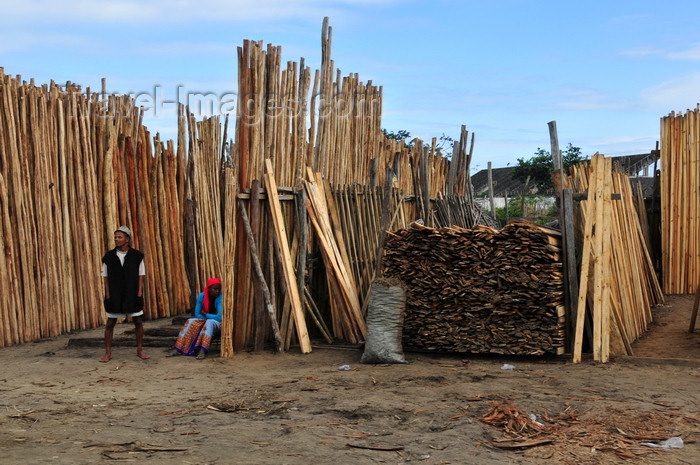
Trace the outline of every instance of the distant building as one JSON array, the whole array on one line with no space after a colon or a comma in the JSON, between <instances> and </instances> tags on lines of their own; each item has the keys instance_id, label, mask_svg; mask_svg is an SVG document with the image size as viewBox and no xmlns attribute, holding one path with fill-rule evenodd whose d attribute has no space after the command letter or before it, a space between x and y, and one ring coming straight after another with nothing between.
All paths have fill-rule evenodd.
<instances>
[{"instance_id":1,"label":"distant building","mask_svg":"<svg viewBox=\"0 0 700 465\"><path fill-rule=\"evenodd\" d=\"M653 168L659 157L659 152L655 150L648 153L615 157L611 157L613 165L630 176L635 189L637 181L641 183L645 198L652 197L654 188ZM491 172L493 183L494 204L497 209L505 207L506 199L520 198L523 193L524 184L512 176L513 166L503 168L492 168ZM475 200L485 211L490 211L488 176L488 169L483 169L471 176ZM548 210L555 202L555 195L554 191L544 192L538 192L534 187L529 187L526 195L539 194L542 198L532 206L536 215Z\"/></svg>"}]
</instances>

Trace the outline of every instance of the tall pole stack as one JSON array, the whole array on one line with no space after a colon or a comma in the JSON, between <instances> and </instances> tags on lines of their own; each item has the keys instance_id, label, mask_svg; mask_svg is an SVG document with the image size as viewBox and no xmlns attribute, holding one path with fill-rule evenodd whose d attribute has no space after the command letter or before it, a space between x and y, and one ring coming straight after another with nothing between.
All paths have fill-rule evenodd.
<instances>
[{"instance_id":1,"label":"tall pole stack","mask_svg":"<svg viewBox=\"0 0 700 465\"><path fill-rule=\"evenodd\" d=\"M668 294L685 294L694 293L700 281L700 202L698 195L700 188L700 104L693 110L688 110L683 114L674 112L661 119L661 136L660 155L662 169L660 179L661 192L662 270L664 292Z\"/></svg>"}]
</instances>

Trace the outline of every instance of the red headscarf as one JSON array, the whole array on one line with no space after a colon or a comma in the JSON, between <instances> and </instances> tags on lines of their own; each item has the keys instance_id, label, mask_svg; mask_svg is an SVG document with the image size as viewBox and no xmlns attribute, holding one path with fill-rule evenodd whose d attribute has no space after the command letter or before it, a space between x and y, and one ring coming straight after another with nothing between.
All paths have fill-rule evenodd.
<instances>
[{"instance_id":1,"label":"red headscarf","mask_svg":"<svg viewBox=\"0 0 700 465\"><path fill-rule=\"evenodd\" d=\"M203 305L202 314L207 314L209 310L209 287L215 284L221 284L221 281L217 278L212 278L207 281L207 283L204 292L204 298Z\"/></svg>"}]
</instances>

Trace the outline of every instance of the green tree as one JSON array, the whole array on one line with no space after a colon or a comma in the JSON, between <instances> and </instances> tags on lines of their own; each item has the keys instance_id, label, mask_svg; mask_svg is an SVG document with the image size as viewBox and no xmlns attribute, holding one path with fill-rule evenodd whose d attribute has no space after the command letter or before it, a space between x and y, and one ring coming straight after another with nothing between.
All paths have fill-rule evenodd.
<instances>
[{"instance_id":1,"label":"green tree","mask_svg":"<svg viewBox=\"0 0 700 465\"><path fill-rule=\"evenodd\" d=\"M411 139L410 136L410 132L406 130L393 131L389 132L386 128L381 130L386 138L391 140L402 141L408 148L412 148L415 144L415 138ZM444 157L451 158L454 139L444 133L436 140L436 152Z\"/></svg>"},{"instance_id":2,"label":"green tree","mask_svg":"<svg viewBox=\"0 0 700 465\"><path fill-rule=\"evenodd\" d=\"M519 158L518 163L510 173L513 178L525 183L529 175L529 185L537 188L539 192L545 192L554 188L552 177L553 167L551 153L539 147L534 156L529 159ZM581 149L569 143L564 151L562 151L562 162L564 166L564 170L567 171L571 165L581 162L585 160L581 153Z\"/></svg>"},{"instance_id":3,"label":"green tree","mask_svg":"<svg viewBox=\"0 0 700 465\"><path fill-rule=\"evenodd\" d=\"M448 136L444 133L437 139L436 147L436 151L445 157L451 159L453 150L453 145L455 141L452 137Z\"/></svg>"},{"instance_id":4,"label":"green tree","mask_svg":"<svg viewBox=\"0 0 700 465\"><path fill-rule=\"evenodd\" d=\"M409 140L410 136L410 132L405 130L400 130L396 132L392 131L392 132L387 131L386 129L382 129L384 136L388 139L392 140L401 141L409 148L413 147L414 143L414 139Z\"/></svg>"}]
</instances>

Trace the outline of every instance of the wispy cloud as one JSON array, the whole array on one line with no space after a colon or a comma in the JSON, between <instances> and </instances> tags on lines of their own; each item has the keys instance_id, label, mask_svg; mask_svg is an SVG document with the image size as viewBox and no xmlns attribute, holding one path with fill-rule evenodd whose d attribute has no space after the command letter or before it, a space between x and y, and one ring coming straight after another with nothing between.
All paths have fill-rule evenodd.
<instances>
[{"instance_id":1,"label":"wispy cloud","mask_svg":"<svg viewBox=\"0 0 700 465\"><path fill-rule=\"evenodd\" d=\"M662 83L644 90L640 93L640 97L645 106L654 111L661 113L668 113L671 111L682 111L683 109L694 108L700 100L700 71L668 80Z\"/></svg>"},{"instance_id":2,"label":"wispy cloud","mask_svg":"<svg viewBox=\"0 0 700 465\"><path fill-rule=\"evenodd\" d=\"M69 49L74 49L88 47L100 48L97 40L83 35L72 33L49 32L35 33L23 31L11 34L12 40L6 40L0 41L0 54L32 49L48 49L52 48Z\"/></svg>"},{"instance_id":3,"label":"wispy cloud","mask_svg":"<svg viewBox=\"0 0 700 465\"><path fill-rule=\"evenodd\" d=\"M256 20L273 21L278 19L303 18L318 20L320 14L358 6L369 6L384 7L398 4L399 0L342 0L334 2L330 5L326 0L297 0L293 2L286 0L233 0L229 1L215 0L154 0L146 2L133 0L114 0L109 2L89 0L59 1L47 0L26 0L22 2L0 0L0 8L3 12L3 18L0 22L9 23L19 20L29 20L41 22L98 23L150 23L154 22L167 23L189 22L202 20L213 21L233 21Z\"/></svg>"},{"instance_id":4,"label":"wispy cloud","mask_svg":"<svg viewBox=\"0 0 700 465\"><path fill-rule=\"evenodd\" d=\"M636 154L646 152L654 147L655 143L659 138L658 133L653 133L647 135L641 134L632 135L625 137L598 137L582 139L581 143L587 147L587 153L592 154L596 152L609 156L616 156Z\"/></svg>"},{"instance_id":5,"label":"wispy cloud","mask_svg":"<svg viewBox=\"0 0 700 465\"><path fill-rule=\"evenodd\" d=\"M680 50L673 50L644 46L627 49L620 51L619 54L626 57L635 58L662 57L671 60L700 60L700 41L689 48Z\"/></svg>"},{"instance_id":6,"label":"wispy cloud","mask_svg":"<svg viewBox=\"0 0 700 465\"><path fill-rule=\"evenodd\" d=\"M668 58L675 60L700 60L700 43L695 43L694 46L686 50L668 53Z\"/></svg>"},{"instance_id":7,"label":"wispy cloud","mask_svg":"<svg viewBox=\"0 0 700 465\"><path fill-rule=\"evenodd\" d=\"M621 110L619 109L629 108L631 104L628 100L605 93L590 89L563 89L549 96L555 95L557 99L553 106L561 110L586 111L595 110L610 109Z\"/></svg>"},{"instance_id":8,"label":"wispy cloud","mask_svg":"<svg viewBox=\"0 0 700 465\"><path fill-rule=\"evenodd\" d=\"M129 49L130 54L138 53L147 56L157 56L161 57L178 56L183 57L203 55L232 57L236 55L237 44L200 41L195 42L191 41L173 41L171 42L151 42L140 44L135 42Z\"/></svg>"},{"instance_id":9,"label":"wispy cloud","mask_svg":"<svg viewBox=\"0 0 700 465\"><path fill-rule=\"evenodd\" d=\"M627 30L637 28L647 27L651 25L655 24L655 20L654 15L646 13L635 13L608 18L608 23L617 28L623 28Z\"/></svg>"},{"instance_id":10,"label":"wispy cloud","mask_svg":"<svg viewBox=\"0 0 700 465\"><path fill-rule=\"evenodd\" d=\"M652 56L661 56L666 54L668 52L666 50L647 46L642 46L623 50L619 52L619 54L626 57L635 58L644 58Z\"/></svg>"}]
</instances>

